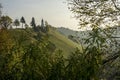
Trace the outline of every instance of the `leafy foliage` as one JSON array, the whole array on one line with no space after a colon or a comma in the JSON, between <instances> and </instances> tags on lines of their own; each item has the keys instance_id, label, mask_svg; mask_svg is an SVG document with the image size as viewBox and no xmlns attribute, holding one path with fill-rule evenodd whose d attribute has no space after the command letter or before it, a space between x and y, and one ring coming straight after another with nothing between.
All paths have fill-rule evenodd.
<instances>
[{"instance_id":1,"label":"leafy foliage","mask_svg":"<svg viewBox=\"0 0 120 80\"><path fill-rule=\"evenodd\" d=\"M100 73L102 74L106 73L106 75L107 76L112 76L108 74L107 74L109 72L105 70L111 68L109 67L107 65L113 65L114 61L116 62L116 60L119 56L118 57L119 52L119 48L118 43L119 44L117 40L114 36L114 29L111 28L119 26L119 16L120 12L119 5L119 0L68 0L69 8L75 15L76 18L79 19L79 23L81 28L85 27L86 29L90 29L93 31L89 33L89 37L85 40L85 44L87 44L87 46L83 46L83 50L87 57L88 55L89 57L87 58L86 56L86 61L88 59L93 62L88 62L88 64L90 64L92 66L90 70L93 70L96 74L96 71L99 76L97 76L97 79L108 79L109 80L109 78L105 77L105 76L100 78L99 78L100 74ZM101 64L101 62L104 62L104 58L106 63L108 62L109 64L105 64L104 63ZM92 79L96 79L96 76L95 74L94 77ZM91 74L89 77L90 80L92 76ZM109 55L109 56L111 58L105 57ZM113 61L113 63L109 63L111 61ZM101 70L101 66L102 66L103 70ZM115 67L116 64L114 64L114 69ZM115 72L113 71L112 71L111 74ZM104 65L105 65L108 67L104 67ZM97 68L94 66L98 66ZM117 58L116 56L117 54ZM102 73L100 72L102 71ZM112 54L114 55L111 55ZM119 65L119 62L118 63ZM114 76L115 78L115 75Z\"/></svg>"},{"instance_id":2,"label":"leafy foliage","mask_svg":"<svg viewBox=\"0 0 120 80\"><path fill-rule=\"evenodd\" d=\"M12 19L8 16L2 16L0 19L0 24L1 28L6 28L6 29L11 25L12 21Z\"/></svg>"},{"instance_id":3,"label":"leafy foliage","mask_svg":"<svg viewBox=\"0 0 120 80\"><path fill-rule=\"evenodd\" d=\"M82 52L77 49L76 52L73 53L67 58L64 57L62 51L60 50L54 52L55 45L46 38L49 38L48 35L42 34L38 32L34 32L37 34L33 34L34 31L35 30L27 28L29 29L21 30L17 29L13 30L4 30L3 34L1 32L1 40L6 39L1 43L7 44L5 45L0 44L2 45L0 46L5 47L3 50L1 47L1 51L0 52L3 54L0 54L3 58L1 58L2 62L0 67L1 71L1 75L0 79L2 80L6 79L13 80L15 79L20 80L32 80L36 79L48 80L64 80L62 79L71 80L83 80L98 79L98 77L99 77L97 72L100 67L101 61L99 55L102 52L97 48L96 47L98 46L92 45L87 49L83 49L83 51ZM7 38L6 38L2 35L4 34L5 35L6 33L7 31ZM8 42L11 44L11 47L9 47ZM35 38L35 40L34 41L30 38ZM7 40L9 36L10 40ZM7 45L9 48L6 48ZM37 37L32 37L35 36ZM92 53L94 54L89 54ZM5 63L4 61L5 59Z\"/></svg>"},{"instance_id":4,"label":"leafy foliage","mask_svg":"<svg viewBox=\"0 0 120 80\"><path fill-rule=\"evenodd\" d=\"M16 27L17 29L17 26L20 26L20 23L18 19L15 19L14 24Z\"/></svg>"}]
</instances>

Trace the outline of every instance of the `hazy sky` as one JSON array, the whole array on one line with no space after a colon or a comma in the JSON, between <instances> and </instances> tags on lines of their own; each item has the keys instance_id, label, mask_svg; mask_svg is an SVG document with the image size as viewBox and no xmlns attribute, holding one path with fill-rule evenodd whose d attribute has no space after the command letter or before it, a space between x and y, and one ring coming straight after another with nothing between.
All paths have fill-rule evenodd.
<instances>
[{"instance_id":1,"label":"hazy sky","mask_svg":"<svg viewBox=\"0 0 120 80\"><path fill-rule=\"evenodd\" d=\"M40 24L42 17L45 20L47 20L49 24L50 24L56 27L61 27L61 26L70 28L75 30L78 29L78 23L74 17L73 19L73 15L68 9L67 3L66 2L65 4L66 0L0 0L0 3L2 3L3 9L3 13L4 15L8 15L13 19L17 19L15 18L20 19L22 15L23 16L24 16L26 20L27 23L29 24L31 20L32 17L35 17L36 23L39 24Z\"/></svg>"}]
</instances>

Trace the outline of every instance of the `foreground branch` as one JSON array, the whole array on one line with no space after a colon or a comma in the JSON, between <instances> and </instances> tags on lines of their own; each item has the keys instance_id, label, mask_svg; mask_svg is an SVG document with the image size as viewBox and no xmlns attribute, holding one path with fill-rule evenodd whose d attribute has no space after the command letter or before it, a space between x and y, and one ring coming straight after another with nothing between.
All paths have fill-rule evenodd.
<instances>
[{"instance_id":1,"label":"foreground branch","mask_svg":"<svg viewBox=\"0 0 120 80\"><path fill-rule=\"evenodd\" d=\"M104 60L103 59L103 64L105 64L116 59L120 56L120 51L118 51L118 52L112 55L111 55Z\"/></svg>"},{"instance_id":2,"label":"foreground branch","mask_svg":"<svg viewBox=\"0 0 120 80\"><path fill-rule=\"evenodd\" d=\"M120 8L118 8L114 1L115 0L111 0L113 3L116 9L120 11Z\"/></svg>"}]
</instances>

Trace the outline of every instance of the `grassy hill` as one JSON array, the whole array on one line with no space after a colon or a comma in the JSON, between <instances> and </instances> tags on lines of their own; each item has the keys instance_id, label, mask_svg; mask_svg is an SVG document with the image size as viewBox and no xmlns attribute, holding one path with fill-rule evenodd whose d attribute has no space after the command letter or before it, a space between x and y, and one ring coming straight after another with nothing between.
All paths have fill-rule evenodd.
<instances>
[{"instance_id":1,"label":"grassy hill","mask_svg":"<svg viewBox=\"0 0 120 80\"><path fill-rule=\"evenodd\" d=\"M75 51L76 47L80 49L81 49L81 48L80 44L78 44L69 39L61 34L55 29L54 28L50 28L49 33L49 41L50 41L56 45L57 49L63 50L64 55L67 56L72 52Z\"/></svg>"},{"instance_id":2,"label":"grassy hill","mask_svg":"<svg viewBox=\"0 0 120 80\"><path fill-rule=\"evenodd\" d=\"M50 28L48 34L48 41L49 41L53 44L55 45L56 49L55 51L60 50L62 50L65 57L66 57L71 53L76 50L76 48L82 49L81 48L80 44L78 44L74 42L58 32L55 28L51 27ZM20 44L27 44L29 42L34 42L38 40L34 37L37 35L37 32L36 32L31 29L13 29L11 30L10 30L12 34L15 38L19 40L19 42L24 41ZM41 36L44 36L44 33L41 33ZM22 38L23 36L23 39L19 39L21 35ZM27 39L29 40L26 40Z\"/></svg>"}]
</instances>

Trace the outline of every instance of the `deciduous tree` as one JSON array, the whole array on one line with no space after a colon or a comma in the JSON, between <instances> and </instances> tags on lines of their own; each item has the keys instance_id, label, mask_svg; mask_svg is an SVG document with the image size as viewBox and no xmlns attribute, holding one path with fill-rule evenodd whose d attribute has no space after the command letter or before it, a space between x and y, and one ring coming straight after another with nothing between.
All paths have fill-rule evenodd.
<instances>
[{"instance_id":1,"label":"deciduous tree","mask_svg":"<svg viewBox=\"0 0 120 80\"><path fill-rule=\"evenodd\" d=\"M20 23L18 19L15 19L14 24L16 27L17 29L17 26L20 26Z\"/></svg>"},{"instance_id":2,"label":"deciduous tree","mask_svg":"<svg viewBox=\"0 0 120 80\"><path fill-rule=\"evenodd\" d=\"M0 24L2 28L6 28L6 29L11 25L12 21L12 19L8 16L2 16L0 19Z\"/></svg>"},{"instance_id":3,"label":"deciduous tree","mask_svg":"<svg viewBox=\"0 0 120 80\"><path fill-rule=\"evenodd\" d=\"M118 53L119 53L119 48L116 43L117 42L115 38L113 40L112 36L113 37L114 30L109 28L114 27L116 27L120 21L119 17L120 13L120 4L119 6L120 1L118 0L68 0L69 5L69 9L74 13L76 18L79 20L79 24L81 29L84 27L84 28L91 29L91 33L90 31L89 36L86 40L85 38L85 44L87 44L87 47L84 48L83 51L86 57L85 59L88 63L90 65L86 65L86 67L90 66L94 66L95 67L91 67L91 69L87 71L88 73L93 69L94 71L91 75L91 72L88 79L96 79L95 76L99 77L95 74L97 74L100 67L99 65L103 65L100 63L105 60L104 59L100 58L106 54L111 56L110 58L105 61L107 61L108 62L114 59L114 60L120 56L115 57L116 55L115 52ZM116 50L110 51L110 50L114 48ZM115 56L112 55L112 56L107 53L111 53ZM113 46L111 46L111 42L112 44ZM104 54L102 53L106 53ZM111 58L112 57L115 58Z\"/></svg>"}]
</instances>

